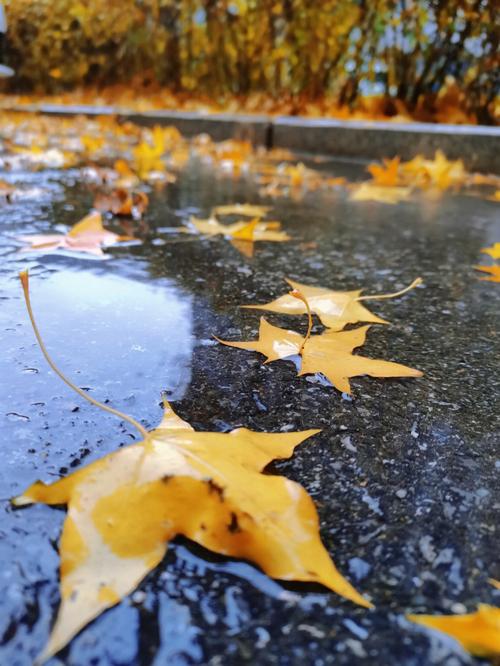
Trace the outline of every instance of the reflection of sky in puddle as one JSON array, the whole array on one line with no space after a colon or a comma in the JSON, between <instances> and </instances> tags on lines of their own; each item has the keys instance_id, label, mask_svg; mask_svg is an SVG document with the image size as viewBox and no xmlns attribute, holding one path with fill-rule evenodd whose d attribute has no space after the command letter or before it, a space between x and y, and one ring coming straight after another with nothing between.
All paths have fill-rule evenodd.
<instances>
[{"instance_id":1,"label":"reflection of sky in puddle","mask_svg":"<svg viewBox=\"0 0 500 666\"><path fill-rule=\"evenodd\" d=\"M147 391L153 401L159 400L161 391L167 390L173 399L181 398L190 381L190 363L193 344L190 297L185 295L167 280L158 281L155 285L105 273L78 272L65 270L41 281L33 279L31 290L34 311L47 346L62 369L77 373L73 378L81 385L95 388L94 396L104 394L111 399L133 399L134 393Z\"/></svg>"}]
</instances>

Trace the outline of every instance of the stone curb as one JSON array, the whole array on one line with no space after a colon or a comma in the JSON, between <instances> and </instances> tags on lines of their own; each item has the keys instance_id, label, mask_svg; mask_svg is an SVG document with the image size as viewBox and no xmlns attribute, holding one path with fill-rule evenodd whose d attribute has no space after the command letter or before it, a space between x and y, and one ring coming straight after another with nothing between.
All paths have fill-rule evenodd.
<instances>
[{"instance_id":1,"label":"stone curb","mask_svg":"<svg viewBox=\"0 0 500 666\"><path fill-rule=\"evenodd\" d=\"M186 137L205 132L218 141L232 138L249 139L255 144L301 152L362 160L389 158L399 155L403 160L409 160L419 153L431 159L437 149L441 149L449 159L462 159L468 171L498 172L498 161L497 156L500 151L500 127L417 123L395 123L379 121L351 121L282 116L276 117L254 114L207 114L196 112L170 111L135 112L117 107L106 106L41 104L3 108L4 111L31 112L62 116L86 115L90 116L109 115L144 126L161 125L175 125Z\"/></svg>"},{"instance_id":2,"label":"stone curb","mask_svg":"<svg viewBox=\"0 0 500 666\"><path fill-rule=\"evenodd\" d=\"M304 152L320 152L327 155L365 159L379 159L400 156L402 160L409 160L419 153L430 159L438 149L442 150L448 159L462 159L468 170L490 172L498 171L498 154L500 150L500 128L483 126L445 125L437 125L422 123L400 123L357 121L340 121L325 119L316 119L285 117L278 117L273 120L273 146Z\"/></svg>"}]
</instances>

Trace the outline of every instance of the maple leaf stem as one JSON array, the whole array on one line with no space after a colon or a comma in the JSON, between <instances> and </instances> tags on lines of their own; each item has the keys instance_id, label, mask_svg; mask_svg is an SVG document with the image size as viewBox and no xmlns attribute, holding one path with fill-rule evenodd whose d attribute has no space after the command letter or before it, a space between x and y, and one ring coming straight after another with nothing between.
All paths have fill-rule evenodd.
<instances>
[{"instance_id":1,"label":"maple leaf stem","mask_svg":"<svg viewBox=\"0 0 500 666\"><path fill-rule=\"evenodd\" d=\"M298 354L302 355L303 350L306 343L310 337L313 323L311 311L309 304L306 298L303 293L296 289L294 289L288 293L295 298L302 301L307 309L308 321L308 329L305 337L301 345Z\"/></svg>"},{"instance_id":2,"label":"maple leaf stem","mask_svg":"<svg viewBox=\"0 0 500 666\"><path fill-rule=\"evenodd\" d=\"M391 299L402 295L406 293L419 285L423 283L422 278L418 277L407 287L397 292L389 294L373 295L360 296L355 299L356 301L371 300Z\"/></svg>"},{"instance_id":3,"label":"maple leaf stem","mask_svg":"<svg viewBox=\"0 0 500 666\"><path fill-rule=\"evenodd\" d=\"M35 335L41 350L46 360L51 368L66 384L83 398L95 406L120 418L128 422L136 428L145 439L149 433L133 418L125 414L94 399L68 379L57 367L51 358L46 348L42 339L36 323L31 305L29 290L29 275L27 270L19 272L19 276L22 285L26 306Z\"/></svg>"}]
</instances>

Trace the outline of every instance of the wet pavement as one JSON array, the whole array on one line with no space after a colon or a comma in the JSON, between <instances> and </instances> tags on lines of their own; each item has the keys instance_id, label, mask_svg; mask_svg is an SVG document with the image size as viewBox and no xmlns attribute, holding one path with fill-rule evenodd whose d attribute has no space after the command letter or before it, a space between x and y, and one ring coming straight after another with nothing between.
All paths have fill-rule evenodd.
<instances>
[{"instance_id":1,"label":"wet pavement","mask_svg":"<svg viewBox=\"0 0 500 666\"><path fill-rule=\"evenodd\" d=\"M287 461L275 464L272 469L302 483L314 499L320 514L322 538L339 569L377 605L368 612L322 589L273 581L248 564L216 557L183 540L175 540L163 562L131 596L89 625L52 663L79 666L135 665L330 664L466 665L482 663L463 652L455 641L405 621L404 612L464 613L480 602L499 604L500 594L486 580L500 577L498 558L498 378L500 285L480 281L472 265L486 262L479 249L500 240L498 203L460 194L445 194L439 199L422 198L396 205L350 201L342 194L309 193L301 201L261 199L253 182L218 175L211 169L193 165L163 192L152 193L144 243L110 248L108 262L62 254L20 254L15 235L62 230L88 213L93 197L77 170L6 174L5 179L37 191L0 210L0 342L2 462L0 469L0 599L0 664L29 666L46 641L59 599L57 543L65 511L38 505L14 511L7 501L38 478L50 482L136 438L130 427L80 401L49 370L37 346L22 301L16 272L29 266L33 306L45 341L61 368L81 386L152 428L160 421L160 393L166 390L178 414L200 430L227 430L240 426L269 431L316 428L324 430ZM217 345L212 335L235 340L255 337L260 313L237 308L239 304L266 302L284 292L284 277L339 290L363 288L369 293L395 291L419 276L425 284L400 300L371 302L371 309L393 325L372 327L363 353L422 369L424 378L406 380L352 379L353 397L343 396L315 377L299 378L289 361L264 366L260 355ZM294 238L290 243L258 243L253 259L246 258L224 238L175 243L169 229L185 223L190 213L206 217L212 206L238 202L273 204L273 215ZM362 180L363 169L351 163L324 164L334 174ZM269 314L273 324L302 326L296 320Z\"/></svg>"}]
</instances>

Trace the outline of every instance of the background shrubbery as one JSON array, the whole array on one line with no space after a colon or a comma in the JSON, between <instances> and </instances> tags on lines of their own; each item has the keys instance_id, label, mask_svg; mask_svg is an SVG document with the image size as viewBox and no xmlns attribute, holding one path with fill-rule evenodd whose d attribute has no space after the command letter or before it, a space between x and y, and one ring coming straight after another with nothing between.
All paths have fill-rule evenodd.
<instances>
[{"instance_id":1,"label":"background shrubbery","mask_svg":"<svg viewBox=\"0 0 500 666\"><path fill-rule=\"evenodd\" d=\"M409 111L428 106L430 113L440 90L454 78L453 93L459 106L482 122L492 122L499 81L495 61L499 36L495 25L493 0L6 0L9 23L9 61L17 70L16 88L55 91L83 84L123 83L139 75L146 81L156 81L179 91L194 91L220 97L263 91L276 98L319 99L327 95L341 104L354 105L363 94L381 94L387 99L387 113L395 112L394 100L400 100Z\"/></svg>"}]
</instances>

